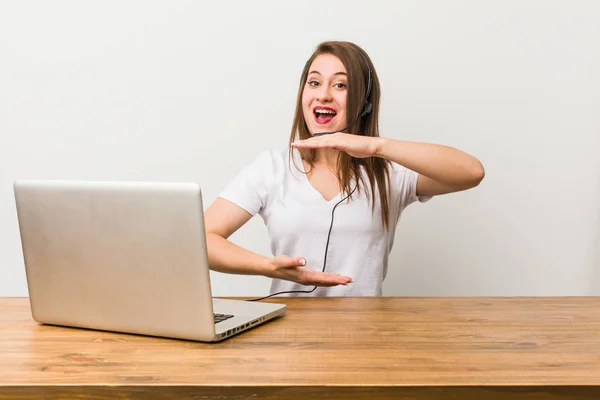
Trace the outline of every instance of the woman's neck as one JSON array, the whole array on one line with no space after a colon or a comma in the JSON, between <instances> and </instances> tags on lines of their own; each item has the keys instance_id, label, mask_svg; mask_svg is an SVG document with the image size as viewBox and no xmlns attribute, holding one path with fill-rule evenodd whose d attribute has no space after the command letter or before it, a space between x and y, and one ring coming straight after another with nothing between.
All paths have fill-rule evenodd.
<instances>
[{"instance_id":1,"label":"woman's neck","mask_svg":"<svg viewBox=\"0 0 600 400\"><path fill-rule=\"evenodd\" d=\"M314 163L316 165L325 166L334 171L338 170L337 169L338 158L340 153L338 150L326 149L316 149L316 155Z\"/></svg>"}]
</instances>

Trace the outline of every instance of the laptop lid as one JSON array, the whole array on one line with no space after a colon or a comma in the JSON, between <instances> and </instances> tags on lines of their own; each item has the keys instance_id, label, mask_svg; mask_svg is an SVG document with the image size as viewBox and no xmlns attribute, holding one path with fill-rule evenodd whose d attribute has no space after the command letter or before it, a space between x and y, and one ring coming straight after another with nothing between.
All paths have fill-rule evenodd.
<instances>
[{"instance_id":1,"label":"laptop lid","mask_svg":"<svg viewBox=\"0 0 600 400\"><path fill-rule=\"evenodd\" d=\"M200 187L192 183L96 182L74 181L15 181L14 189L33 319L43 323L207 341L215 339L215 329Z\"/></svg>"}]
</instances>

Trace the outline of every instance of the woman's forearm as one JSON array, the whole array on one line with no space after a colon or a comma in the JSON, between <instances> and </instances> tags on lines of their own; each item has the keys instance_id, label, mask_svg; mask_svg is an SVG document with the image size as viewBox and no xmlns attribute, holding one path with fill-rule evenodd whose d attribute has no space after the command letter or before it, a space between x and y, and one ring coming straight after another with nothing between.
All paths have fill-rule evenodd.
<instances>
[{"instance_id":1,"label":"woman's forearm","mask_svg":"<svg viewBox=\"0 0 600 400\"><path fill-rule=\"evenodd\" d=\"M448 185L460 187L466 187L475 186L483 179L484 171L482 164L478 159L464 152L454 148L442 145L425 143L402 141L380 137L376 152L376 156L388 159L429 178Z\"/></svg>"},{"instance_id":2,"label":"woman's forearm","mask_svg":"<svg viewBox=\"0 0 600 400\"><path fill-rule=\"evenodd\" d=\"M220 272L234 274L270 276L272 271L271 264L271 259L252 252L234 244L228 240L214 233L207 233L207 243L209 264L211 269Z\"/></svg>"}]
</instances>

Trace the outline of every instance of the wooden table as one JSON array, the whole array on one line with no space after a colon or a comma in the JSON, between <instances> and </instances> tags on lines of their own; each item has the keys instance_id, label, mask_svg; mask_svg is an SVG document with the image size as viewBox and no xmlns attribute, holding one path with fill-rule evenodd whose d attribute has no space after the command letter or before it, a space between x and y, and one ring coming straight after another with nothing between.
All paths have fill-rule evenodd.
<instances>
[{"instance_id":1,"label":"wooden table","mask_svg":"<svg viewBox=\"0 0 600 400\"><path fill-rule=\"evenodd\" d=\"M0 298L0 399L77 398L96 399L121 398L192 399L217 397L224 399L306 399L314 397L357 399L600 399L600 298L581 297L530 298L288 298L276 300L288 304L288 315L218 344L212 344L40 325L31 320L28 298Z\"/></svg>"}]
</instances>

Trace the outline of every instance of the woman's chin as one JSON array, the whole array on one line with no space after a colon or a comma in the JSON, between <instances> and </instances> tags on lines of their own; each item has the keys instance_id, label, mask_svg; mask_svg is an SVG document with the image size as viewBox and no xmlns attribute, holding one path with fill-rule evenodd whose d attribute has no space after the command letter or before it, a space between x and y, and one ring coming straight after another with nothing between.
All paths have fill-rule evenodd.
<instances>
[{"instance_id":1,"label":"woman's chin","mask_svg":"<svg viewBox=\"0 0 600 400\"><path fill-rule=\"evenodd\" d=\"M324 133L332 133L337 132L342 129L337 125L333 126L328 124L324 125L314 126L308 129L313 137L315 134Z\"/></svg>"}]
</instances>

